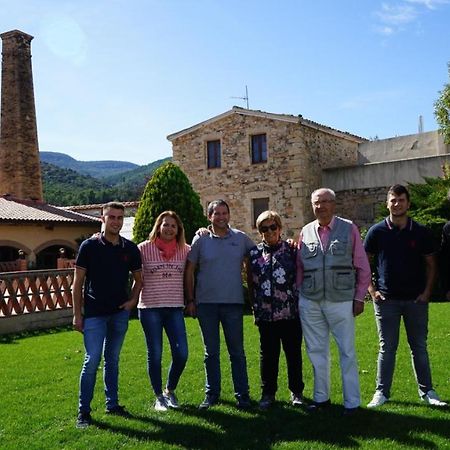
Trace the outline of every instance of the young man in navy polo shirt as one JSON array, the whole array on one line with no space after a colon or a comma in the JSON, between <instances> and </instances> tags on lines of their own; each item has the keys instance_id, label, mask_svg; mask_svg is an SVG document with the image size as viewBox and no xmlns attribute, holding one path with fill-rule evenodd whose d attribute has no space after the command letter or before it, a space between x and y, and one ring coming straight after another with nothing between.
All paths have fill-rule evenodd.
<instances>
[{"instance_id":1,"label":"young man in navy polo shirt","mask_svg":"<svg viewBox=\"0 0 450 450\"><path fill-rule=\"evenodd\" d=\"M93 396L97 370L103 353L104 361L104 378L107 413L124 416L129 415L118 402L118 373L120 352L128 326L129 312L137 303L142 284L140 252L135 244L119 235L124 219L124 207L121 203L110 202L102 208L102 219L105 231L86 240L81 244L75 265L75 272L73 286L73 328L82 333L86 352L80 378L79 402L77 424L77 428L85 428L91 424L90 405ZM128 283L130 271L133 276L134 282L130 296L128 292Z\"/></svg>"},{"instance_id":2,"label":"young man in navy polo shirt","mask_svg":"<svg viewBox=\"0 0 450 450\"><path fill-rule=\"evenodd\" d=\"M364 243L369 259L373 259L376 270L376 285L369 285L369 292L373 300L379 337L379 351L377 367L377 386L373 398L367 407L374 408L381 406L389 399L395 364L396 351L398 346L400 322L402 317L405 326L420 397L425 403L435 406L446 406L433 389L427 346L428 318L428 304L431 295L436 272L436 248L429 230L407 216L410 205L409 193L403 185L393 185L388 192L387 199L388 217L370 228Z\"/></svg>"}]
</instances>

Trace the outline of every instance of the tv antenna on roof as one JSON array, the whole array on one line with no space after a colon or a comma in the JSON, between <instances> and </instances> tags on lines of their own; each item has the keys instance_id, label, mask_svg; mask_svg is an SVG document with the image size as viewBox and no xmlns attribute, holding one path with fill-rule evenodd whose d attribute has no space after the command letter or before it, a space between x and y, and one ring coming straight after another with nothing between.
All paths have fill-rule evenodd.
<instances>
[{"instance_id":1,"label":"tv antenna on roof","mask_svg":"<svg viewBox=\"0 0 450 450\"><path fill-rule=\"evenodd\" d=\"M245 96L243 97L229 97L231 98L243 100L246 102L246 108L249 109L249 105L248 88L246 84L245 89Z\"/></svg>"},{"instance_id":2,"label":"tv antenna on roof","mask_svg":"<svg viewBox=\"0 0 450 450\"><path fill-rule=\"evenodd\" d=\"M423 133L424 126L423 125L423 116L421 115L419 115L418 124L418 133Z\"/></svg>"}]
</instances>

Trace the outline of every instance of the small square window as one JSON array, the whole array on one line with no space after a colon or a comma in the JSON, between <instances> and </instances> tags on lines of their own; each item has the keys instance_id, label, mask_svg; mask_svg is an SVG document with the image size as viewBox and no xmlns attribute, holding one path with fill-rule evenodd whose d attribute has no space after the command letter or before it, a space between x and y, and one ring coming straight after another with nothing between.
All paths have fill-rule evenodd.
<instances>
[{"instance_id":1,"label":"small square window","mask_svg":"<svg viewBox=\"0 0 450 450\"><path fill-rule=\"evenodd\" d=\"M207 141L207 165L208 169L213 168L220 168L221 166L221 144L220 140L214 140L212 141Z\"/></svg>"},{"instance_id":2,"label":"small square window","mask_svg":"<svg viewBox=\"0 0 450 450\"><path fill-rule=\"evenodd\" d=\"M252 226L256 228L256 221L259 215L263 212L268 210L269 208L269 198L258 198L252 200L253 219Z\"/></svg>"},{"instance_id":3,"label":"small square window","mask_svg":"<svg viewBox=\"0 0 450 450\"><path fill-rule=\"evenodd\" d=\"M266 134L259 134L257 135L251 135L251 142L252 162L253 164L258 163L267 162L267 143Z\"/></svg>"}]
</instances>

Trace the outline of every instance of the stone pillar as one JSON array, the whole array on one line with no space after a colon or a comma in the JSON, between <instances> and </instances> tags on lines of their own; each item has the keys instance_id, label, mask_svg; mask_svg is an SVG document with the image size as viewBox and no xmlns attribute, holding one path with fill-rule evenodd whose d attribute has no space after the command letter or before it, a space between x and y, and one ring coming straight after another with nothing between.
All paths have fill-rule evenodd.
<instances>
[{"instance_id":1,"label":"stone pillar","mask_svg":"<svg viewBox=\"0 0 450 450\"><path fill-rule=\"evenodd\" d=\"M32 36L17 30L0 34L2 41L2 68L1 101L0 158L0 195L8 194L21 199L32 199L42 201L43 197L37 131L31 58L31 44Z\"/></svg>"}]
</instances>

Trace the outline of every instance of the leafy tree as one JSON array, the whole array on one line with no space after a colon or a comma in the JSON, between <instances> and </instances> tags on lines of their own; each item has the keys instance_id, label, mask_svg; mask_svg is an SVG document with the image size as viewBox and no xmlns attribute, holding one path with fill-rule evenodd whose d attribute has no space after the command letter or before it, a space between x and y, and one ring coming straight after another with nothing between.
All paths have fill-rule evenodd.
<instances>
[{"instance_id":1,"label":"leafy tree","mask_svg":"<svg viewBox=\"0 0 450 450\"><path fill-rule=\"evenodd\" d=\"M412 183L408 185L411 199L411 204L410 215L415 220L430 228L436 238L440 239L443 225L450 219L450 203L448 199L448 195L450 187L450 166L447 164L443 164L443 175L440 177L424 177L425 184L420 184Z\"/></svg>"},{"instance_id":2,"label":"leafy tree","mask_svg":"<svg viewBox=\"0 0 450 450\"><path fill-rule=\"evenodd\" d=\"M439 97L434 104L434 114L436 118L437 122L439 126L439 131L444 137L444 141L446 144L450 144L450 83L446 83L441 91L439 91ZM448 73L450 79L450 61L448 64Z\"/></svg>"},{"instance_id":3,"label":"leafy tree","mask_svg":"<svg viewBox=\"0 0 450 450\"><path fill-rule=\"evenodd\" d=\"M204 215L198 194L194 191L187 177L184 173L178 166L171 162L167 162L157 169L145 187L144 192L141 198L139 207L136 213L133 231L133 240L137 243L144 241L148 236L158 215L165 210L173 210L178 214L184 225L187 242L190 242L195 232L199 227L206 226L207 220Z\"/></svg>"}]
</instances>

